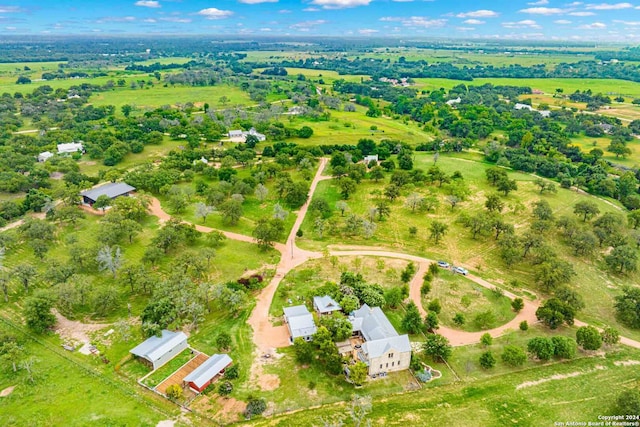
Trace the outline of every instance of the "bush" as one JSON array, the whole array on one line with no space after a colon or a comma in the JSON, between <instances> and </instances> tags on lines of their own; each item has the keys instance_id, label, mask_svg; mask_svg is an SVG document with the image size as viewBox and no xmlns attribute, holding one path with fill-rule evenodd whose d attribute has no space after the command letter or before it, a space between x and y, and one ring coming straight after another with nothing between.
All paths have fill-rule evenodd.
<instances>
[{"instance_id":1,"label":"bush","mask_svg":"<svg viewBox=\"0 0 640 427\"><path fill-rule=\"evenodd\" d=\"M266 409L266 401L263 399L254 398L250 397L244 414L247 419L251 419L254 415L258 415L263 413Z\"/></svg>"},{"instance_id":2,"label":"bush","mask_svg":"<svg viewBox=\"0 0 640 427\"><path fill-rule=\"evenodd\" d=\"M427 281L426 281L422 284L421 289L421 295L427 295L431 290L431 284Z\"/></svg>"},{"instance_id":3,"label":"bush","mask_svg":"<svg viewBox=\"0 0 640 427\"><path fill-rule=\"evenodd\" d=\"M233 364L233 365L229 367L225 370L224 377L225 379L234 380L232 379L237 379L239 376L239 368L237 364Z\"/></svg>"},{"instance_id":4,"label":"bush","mask_svg":"<svg viewBox=\"0 0 640 427\"><path fill-rule=\"evenodd\" d=\"M416 372L422 369L422 365L420 360L417 355L416 356L413 352L411 355L410 365L410 369Z\"/></svg>"},{"instance_id":5,"label":"bush","mask_svg":"<svg viewBox=\"0 0 640 427\"><path fill-rule=\"evenodd\" d=\"M524 302L522 298L514 298L516 299L512 300L511 305L513 309L516 313L519 313L524 307Z\"/></svg>"},{"instance_id":6,"label":"bush","mask_svg":"<svg viewBox=\"0 0 640 427\"><path fill-rule=\"evenodd\" d=\"M166 394L167 398L173 401L175 401L179 399L183 396L183 390L181 386L177 384L171 384L166 390Z\"/></svg>"},{"instance_id":7,"label":"bush","mask_svg":"<svg viewBox=\"0 0 640 427\"><path fill-rule=\"evenodd\" d=\"M433 299L428 305L428 310L437 313L435 314L439 314L441 311L442 307L440 301L437 299Z\"/></svg>"},{"instance_id":8,"label":"bush","mask_svg":"<svg viewBox=\"0 0 640 427\"><path fill-rule=\"evenodd\" d=\"M457 314L453 317L453 321L457 326L461 326L464 325L465 322L465 318L463 314L461 313L455 313Z\"/></svg>"},{"instance_id":9,"label":"bush","mask_svg":"<svg viewBox=\"0 0 640 427\"><path fill-rule=\"evenodd\" d=\"M576 333L576 341L583 349L588 350L598 350L602 345L602 338L599 332L595 327L589 326L579 327Z\"/></svg>"},{"instance_id":10,"label":"bush","mask_svg":"<svg viewBox=\"0 0 640 427\"><path fill-rule=\"evenodd\" d=\"M484 346L488 346L492 345L493 340L492 336L488 333L484 333L481 337L480 343L481 342Z\"/></svg>"},{"instance_id":11,"label":"bush","mask_svg":"<svg viewBox=\"0 0 640 427\"><path fill-rule=\"evenodd\" d=\"M576 351L576 343L573 339L566 337L559 336L551 337L554 347L554 356L558 358L566 359L570 359L575 357Z\"/></svg>"},{"instance_id":12,"label":"bush","mask_svg":"<svg viewBox=\"0 0 640 427\"><path fill-rule=\"evenodd\" d=\"M635 415L640 414L640 391L631 389L624 391L619 395L616 401L617 405L617 413L621 415Z\"/></svg>"},{"instance_id":13,"label":"bush","mask_svg":"<svg viewBox=\"0 0 640 427\"><path fill-rule=\"evenodd\" d=\"M216 344L219 350L222 351L228 350L230 348L232 341L231 337L228 333L223 331L219 333L216 339Z\"/></svg>"},{"instance_id":14,"label":"bush","mask_svg":"<svg viewBox=\"0 0 640 427\"><path fill-rule=\"evenodd\" d=\"M519 324L519 329L522 331L527 331L529 327L527 320L523 321Z\"/></svg>"},{"instance_id":15,"label":"bush","mask_svg":"<svg viewBox=\"0 0 640 427\"><path fill-rule=\"evenodd\" d=\"M230 394L232 392L233 388L233 387L232 383L228 381L223 381L225 382L221 382L218 386L218 394L222 396L226 396Z\"/></svg>"},{"instance_id":16,"label":"bush","mask_svg":"<svg viewBox=\"0 0 640 427\"><path fill-rule=\"evenodd\" d=\"M480 366L485 369L489 369L494 367L496 363L496 360L491 351L486 351L480 356L479 361Z\"/></svg>"},{"instance_id":17,"label":"bush","mask_svg":"<svg viewBox=\"0 0 640 427\"><path fill-rule=\"evenodd\" d=\"M296 232L296 236L299 237L303 237L303 233L304 234L302 230L302 229L299 228Z\"/></svg>"},{"instance_id":18,"label":"bush","mask_svg":"<svg viewBox=\"0 0 640 427\"><path fill-rule=\"evenodd\" d=\"M527 358L526 354L522 348L514 345L509 345L505 347L503 352L501 356L503 362L508 365L514 367L522 366L526 362Z\"/></svg>"}]
</instances>

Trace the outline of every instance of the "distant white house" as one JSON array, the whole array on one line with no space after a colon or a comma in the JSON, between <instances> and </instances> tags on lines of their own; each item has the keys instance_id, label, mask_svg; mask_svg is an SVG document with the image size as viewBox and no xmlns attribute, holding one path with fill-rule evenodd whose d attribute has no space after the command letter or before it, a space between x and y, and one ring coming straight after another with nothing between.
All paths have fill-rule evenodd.
<instances>
[{"instance_id":1,"label":"distant white house","mask_svg":"<svg viewBox=\"0 0 640 427\"><path fill-rule=\"evenodd\" d=\"M335 311L341 311L341 307L334 299L327 295L323 296L314 296L313 301L314 308L319 315L327 314L331 314Z\"/></svg>"},{"instance_id":2,"label":"distant white house","mask_svg":"<svg viewBox=\"0 0 640 427\"><path fill-rule=\"evenodd\" d=\"M263 134L257 132L255 128L251 128L249 131L235 130L230 130L228 133L228 137L231 139L237 139L242 141L242 142L246 141L247 136L250 135L254 136L260 141L265 141L267 137Z\"/></svg>"},{"instance_id":3,"label":"distant white house","mask_svg":"<svg viewBox=\"0 0 640 427\"><path fill-rule=\"evenodd\" d=\"M153 336L148 339L131 350L130 353L137 357L154 368L152 369L157 369L165 364L188 347L187 340L187 336L182 332L172 332L167 330L163 330L160 337Z\"/></svg>"},{"instance_id":4,"label":"distant white house","mask_svg":"<svg viewBox=\"0 0 640 427\"><path fill-rule=\"evenodd\" d=\"M305 113L305 108L301 106L294 106L290 108L289 107L288 111L283 114L287 115L300 115Z\"/></svg>"},{"instance_id":5,"label":"distant white house","mask_svg":"<svg viewBox=\"0 0 640 427\"><path fill-rule=\"evenodd\" d=\"M531 111L535 111L531 105L519 103L517 103L514 105L514 109L519 110L525 109Z\"/></svg>"},{"instance_id":6,"label":"distant white house","mask_svg":"<svg viewBox=\"0 0 640 427\"><path fill-rule=\"evenodd\" d=\"M386 316L379 307L370 307L364 304L360 309L356 310L350 318L354 335L361 337L364 342L354 349L357 359L367 364L369 376L409 369L411 357L411 347L408 335L399 335L393 327Z\"/></svg>"},{"instance_id":7,"label":"distant white house","mask_svg":"<svg viewBox=\"0 0 640 427\"><path fill-rule=\"evenodd\" d=\"M40 153L37 158L38 162L46 162L46 161L54 156L54 154L48 151L46 151L41 153Z\"/></svg>"},{"instance_id":8,"label":"distant white house","mask_svg":"<svg viewBox=\"0 0 640 427\"><path fill-rule=\"evenodd\" d=\"M312 314L308 310L305 305L298 305L300 306L284 307L284 319L290 332L290 341L293 342L296 338L301 337L306 341L311 341L317 330Z\"/></svg>"},{"instance_id":9,"label":"distant white house","mask_svg":"<svg viewBox=\"0 0 640 427\"><path fill-rule=\"evenodd\" d=\"M447 105L452 106L456 104L460 104L461 103L461 99L462 98L458 97L454 99L451 99L447 101L446 102Z\"/></svg>"},{"instance_id":10,"label":"distant white house","mask_svg":"<svg viewBox=\"0 0 640 427\"><path fill-rule=\"evenodd\" d=\"M368 164L373 161L378 162L379 160L379 158L377 154L374 155L369 155L365 156L363 160L365 164L369 165Z\"/></svg>"},{"instance_id":11,"label":"distant white house","mask_svg":"<svg viewBox=\"0 0 640 427\"><path fill-rule=\"evenodd\" d=\"M57 147L58 154L72 154L78 152L82 153L84 152L84 148L82 143L78 143L72 142L74 143L66 143L58 144Z\"/></svg>"}]
</instances>

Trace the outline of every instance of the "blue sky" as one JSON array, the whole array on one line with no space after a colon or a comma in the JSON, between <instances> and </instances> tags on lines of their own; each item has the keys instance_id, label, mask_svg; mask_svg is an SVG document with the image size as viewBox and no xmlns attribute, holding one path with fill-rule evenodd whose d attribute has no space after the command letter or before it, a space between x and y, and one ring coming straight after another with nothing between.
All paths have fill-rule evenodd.
<instances>
[{"instance_id":1,"label":"blue sky","mask_svg":"<svg viewBox=\"0 0 640 427\"><path fill-rule=\"evenodd\" d=\"M570 40L592 40L640 43L640 0L636 3L626 2L597 3L548 0L476 1L462 0L189 0L22 0L5 3L0 0L0 34L161 34L294 35L393 36L405 38L434 37Z\"/></svg>"}]
</instances>

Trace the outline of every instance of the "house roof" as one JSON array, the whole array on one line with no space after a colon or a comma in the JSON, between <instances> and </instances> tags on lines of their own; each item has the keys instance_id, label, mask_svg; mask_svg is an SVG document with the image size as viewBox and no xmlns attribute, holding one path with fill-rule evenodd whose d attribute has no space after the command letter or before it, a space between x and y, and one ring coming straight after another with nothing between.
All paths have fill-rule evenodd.
<instances>
[{"instance_id":1,"label":"house roof","mask_svg":"<svg viewBox=\"0 0 640 427\"><path fill-rule=\"evenodd\" d=\"M216 354L213 355L184 378L184 382L192 382L199 388L201 387L217 375L230 364L232 363L232 359L226 354Z\"/></svg>"},{"instance_id":2,"label":"house roof","mask_svg":"<svg viewBox=\"0 0 640 427\"><path fill-rule=\"evenodd\" d=\"M63 143L57 145L57 149L59 153L70 153L74 152L81 151L83 150L83 146L82 143Z\"/></svg>"},{"instance_id":3,"label":"house roof","mask_svg":"<svg viewBox=\"0 0 640 427\"><path fill-rule=\"evenodd\" d=\"M379 357L392 350L397 351L402 353L411 351L411 347L408 335L403 335L385 338L377 340L367 341L362 344L362 350L371 358L369 359Z\"/></svg>"},{"instance_id":4,"label":"house roof","mask_svg":"<svg viewBox=\"0 0 640 427\"><path fill-rule=\"evenodd\" d=\"M43 152L39 153L38 157L41 158L46 158L46 159L50 158L54 156L54 154L48 151Z\"/></svg>"},{"instance_id":5,"label":"house roof","mask_svg":"<svg viewBox=\"0 0 640 427\"><path fill-rule=\"evenodd\" d=\"M293 339L300 337L313 335L317 330L313 317L304 305L298 305L300 306L286 307L284 309L284 313L287 319L287 324Z\"/></svg>"},{"instance_id":6,"label":"house roof","mask_svg":"<svg viewBox=\"0 0 640 427\"><path fill-rule=\"evenodd\" d=\"M386 338L398 336L397 332L395 330L386 316L379 307L370 308L367 304L363 304L361 308L355 311L353 315L354 319L363 319L351 324L355 327L357 323L360 329L353 329L355 330L359 330L362 334L366 341L371 341Z\"/></svg>"},{"instance_id":7,"label":"house roof","mask_svg":"<svg viewBox=\"0 0 640 427\"><path fill-rule=\"evenodd\" d=\"M514 108L518 110L525 109L532 111L533 111L533 107L527 104L517 103L514 106Z\"/></svg>"},{"instance_id":8,"label":"house roof","mask_svg":"<svg viewBox=\"0 0 640 427\"><path fill-rule=\"evenodd\" d=\"M182 332L173 332L166 330L162 330L161 337L153 336L148 339L131 350L130 353L148 360L154 363L169 351L183 341L187 341L187 336Z\"/></svg>"},{"instance_id":9,"label":"house roof","mask_svg":"<svg viewBox=\"0 0 640 427\"><path fill-rule=\"evenodd\" d=\"M135 188L123 182L117 183L110 183L79 193L83 196L95 201L99 196L104 195L112 199L135 190Z\"/></svg>"},{"instance_id":10,"label":"house roof","mask_svg":"<svg viewBox=\"0 0 640 427\"><path fill-rule=\"evenodd\" d=\"M229 136L235 135L233 136L242 136L244 134L242 130L231 130L228 132Z\"/></svg>"},{"instance_id":11,"label":"house roof","mask_svg":"<svg viewBox=\"0 0 640 427\"><path fill-rule=\"evenodd\" d=\"M325 313L342 310L340 306L334 299L327 295L321 297L316 295L313 299L314 305L320 313Z\"/></svg>"}]
</instances>

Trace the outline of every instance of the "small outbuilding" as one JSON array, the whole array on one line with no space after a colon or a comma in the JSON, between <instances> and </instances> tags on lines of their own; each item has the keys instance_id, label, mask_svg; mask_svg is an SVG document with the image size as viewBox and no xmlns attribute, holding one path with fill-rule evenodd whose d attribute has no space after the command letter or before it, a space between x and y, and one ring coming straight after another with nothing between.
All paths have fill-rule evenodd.
<instances>
[{"instance_id":1,"label":"small outbuilding","mask_svg":"<svg viewBox=\"0 0 640 427\"><path fill-rule=\"evenodd\" d=\"M231 365L232 359L226 354L215 354L208 359L185 377L183 381L187 385L195 392L200 393L208 387L213 382L219 378L224 373L226 368Z\"/></svg>"},{"instance_id":2,"label":"small outbuilding","mask_svg":"<svg viewBox=\"0 0 640 427\"><path fill-rule=\"evenodd\" d=\"M341 311L341 306L331 297L327 295L321 297L316 295L313 299L314 308L319 315L330 314L336 311Z\"/></svg>"},{"instance_id":3,"label":"small outbuilding","mask_svg":"<svg viewBox=\"0 0 640 427\"><path fill-rule=\"evenodd\" d=\"M38 162L46 162L46 161L54 156L54 154L48 151L46 151L40 153L37 158Z\"/></svg>"},{"instance_id":4,"label":"small outbuilding","mask_svg":"<svg viewBox=\"0 0 640 427\"><path fill-rule=\"evenodd\" d=\"M284 308L284 319L290 332L290 341L293 342L296 338L301 337L306 341L311 341L317 330L312 314L308 310L305 305L288 307Z\"/></svg>"},{"instance_id":5,"label":"small outbuilding","mask_svg":"<svg viewBox=\"0 0 640 427\"><path fill-rule=\"evenodd\" d=\"M109 183L80 193L83 199L83 204L92 206L100 196L104 195L113 200L118 197L129 196L131 192L135 191L135 188L123 182L117 183Z\"/></svg>"},{"instance_id":6,"label":"small outbuilding","mask_svg":"<svg viewBox=\"0 0 640 427\"><path fill-rule=\"evenodd\" d=\"M161 367L188 347L187 340L187 336L182 332L175 332L163 330L160 337L153 336L148 339L131 350L130 353L149 365L155 370Z\"/></svg>"}]
</instances>

